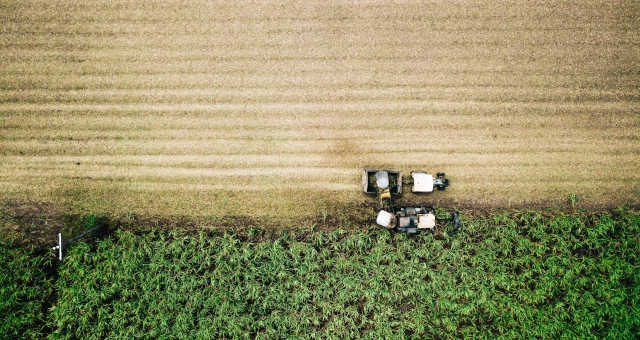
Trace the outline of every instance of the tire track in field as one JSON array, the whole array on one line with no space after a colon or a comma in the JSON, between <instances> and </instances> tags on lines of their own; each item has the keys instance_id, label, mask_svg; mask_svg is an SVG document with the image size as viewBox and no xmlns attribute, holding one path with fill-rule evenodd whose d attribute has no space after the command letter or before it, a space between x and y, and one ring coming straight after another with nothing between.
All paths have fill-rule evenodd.
<instances>
[{"instance_id":1,"label":"tire track in field","mask_svg":"<svg viewBox=\"0 0 640 340\"><path fill-rule=\"evenodd\" d=\"M527 103L531 102L546 103L580 103L613 102L617 103L640 102L640 91L584 89L580 90L564 88L546 89L523 89L503 87L492 88L480 87L434 87L428 88L409 87L405 88L339 89L315 89L279 90L259 88L253 89L193 89L139 90L84 90L80 91L48 90L32 90L22 91L12 90L0 91L0 105L16 103L27 104L75 104L80 103L93 105L106 104L127 104L133 102L155 104L237 104L283 103L350 103L366 101L378 102L387 100L402 101L412 100L417 101L440 102L447 101Z\"/></svg>"}]
</instances>

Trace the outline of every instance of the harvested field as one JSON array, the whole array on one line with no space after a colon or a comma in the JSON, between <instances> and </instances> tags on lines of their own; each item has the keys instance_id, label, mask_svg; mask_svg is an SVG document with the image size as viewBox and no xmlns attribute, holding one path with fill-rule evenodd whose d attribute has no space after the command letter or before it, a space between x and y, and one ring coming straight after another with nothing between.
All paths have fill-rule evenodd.
<instances>
[{"instance_id":1,"label":"harvested field","mask_svg":"<svg viewBox=\"0 0 640 340\"><path fill-rule=\"evenodd\" d=\"M453 183L449 190L426 197L407 197L411 201L459 206L500 207L561 205L574 193L582 206L605 207L640 204L640 81L640 5L634 1L557 1L545 5L524 1L493 4L471 1L360 1L355 4L344 1L264 2L194 1L142 2L2 1L0 5L0 191L4 200L31 200L49 202L68 211L167 215L295 217L319 215L331 207L368 201L359 191L360 167L383 167L447 172Z\"/></svg>"}]
</instances>

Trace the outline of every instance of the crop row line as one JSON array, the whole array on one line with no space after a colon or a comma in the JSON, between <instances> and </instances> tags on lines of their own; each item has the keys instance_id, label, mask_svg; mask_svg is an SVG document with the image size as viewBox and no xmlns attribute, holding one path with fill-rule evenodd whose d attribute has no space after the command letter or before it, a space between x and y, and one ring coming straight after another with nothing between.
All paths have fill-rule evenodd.
<instances>
[{"instance_id":1,"label":"crop row line","mask_svg":"<svg viewBox=\"0 0 640 340\"><path fill-rule=\"evenodd\" d=\"M583 112L587 110L603 111L607 112L621 110L635 111L638 107L637 101L619 102L621 101L585 103L565 103L561 102L553 103L526 103L514 101L510 102L496 101L451 101L429 100L415 100L407 99L400 101L388 102L384 101L374 102L362 100L345 103L335 103L313 102L309 103L291 102L282 102L251 104L117 104L61 104L57 103L41 104L5 103L0 105L0 110L6 113L29 111L33 112L42 111L84 111L88 112L95 111L103 112L142 111L149 112L174 111L232 111L255 112L266 111L289 112L293 110L328 110L334 112L365 110L372 110L390 109L394 110L413 109L486 109L496 110L503 109L537 109L543 111L551 112L555 109L572 110Z\"/></svg>"}]
</instances>

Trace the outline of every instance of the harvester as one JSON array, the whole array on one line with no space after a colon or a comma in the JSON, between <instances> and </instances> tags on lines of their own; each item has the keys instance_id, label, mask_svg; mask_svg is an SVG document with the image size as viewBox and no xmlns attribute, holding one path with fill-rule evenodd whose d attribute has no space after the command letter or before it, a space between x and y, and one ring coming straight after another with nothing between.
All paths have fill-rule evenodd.
<instances>
[{"instance_id":1,"label":"harvester","mask_svg":"<svg viewBox=\"0 0 640 340\"><path fill-rule=\"evenodd\" d=\"M363 169L362 186L364 193L377 196L380 210L376 219L377 224L388 229L411 234L415 234L421 231L429 230L433 231L437 222L450 221L457 231L459 224L458 213L454 211L449 219L436 219L435 209L431 206L416 206L396 207L393 202L393 198L402 195L403 185L412 185L411 191L416 194L431 193L434 189L445 190L450 185L445 173L437 173L435 177L423 171L412 171L409 178L403 178L402 173L398 171L390 170Z\"/></svg>"}]
</instances>

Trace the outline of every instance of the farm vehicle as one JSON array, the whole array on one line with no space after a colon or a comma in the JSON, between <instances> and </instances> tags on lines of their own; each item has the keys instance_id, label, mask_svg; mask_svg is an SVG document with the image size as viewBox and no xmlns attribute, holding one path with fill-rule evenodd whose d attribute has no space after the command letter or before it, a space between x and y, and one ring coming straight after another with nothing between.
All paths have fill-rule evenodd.
<instances>
[{"instance_id":1,"label":"farm vehicle","mask_svg":"<svg viewBox=\"0 0 640 340\"><path fill-rule=\"evenodd\" d=\"M445 173L437 173L435 177L423 171L412 171L409 178L403 178L402 172L391 170L363 169L362 180L362 189L365 194L376 195L380 210L376 219L377 224L388 229L409 234L414 234L426 230L434 230L437 222L450 221L457 231L459 224L458 213L454 211L449 219L442 219L436 218L436 210L431 206L396 206L393 202L393 198L402 195L403 185L410 185L413 193L418 194L431 193L435 190L445 190L450 185Z\"/></svg>"}]
</instances>

